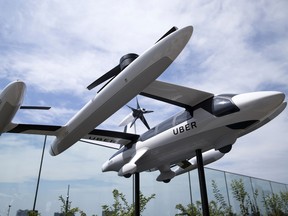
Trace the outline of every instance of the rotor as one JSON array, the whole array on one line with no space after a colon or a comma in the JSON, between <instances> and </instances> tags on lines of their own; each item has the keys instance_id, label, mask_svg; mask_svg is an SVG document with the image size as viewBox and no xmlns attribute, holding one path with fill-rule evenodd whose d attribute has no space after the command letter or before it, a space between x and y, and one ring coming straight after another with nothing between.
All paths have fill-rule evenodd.
<instances>
[{"instance_id":1,"label":"rotor","mask_svg":"<svg viewBox=\"0 0 288 216\"><path fill-rule=\"evenodd\" d=\"M109 81L97 92L99 92L108 84L122 71L138 57L138 55L134 53L130 53L121 57L118 65L117 65L113 68L97 79L89 85L88 85L87 89L90 90L101 84L106 81ZM163 39L170 34L177 30L177 28L175 27L173 27L168 31L157 41L155 42L157 43Z\"/></svg>"},{"instance_id":2,"label":"rotor","mask_svg":"<svg viewBox=\"0 0 288 216\"><path fill-rule=\"evenodd\" d=\"M98 92L100 91L111 81L123 70L138 57L138 55L134 53L129 53L131 54L127 54L121 57L120 60L119 64L109 71L96 80L87 87L88 90L90 90L94 88L100 84L108 80L109 80Z\"/></svg>"},{"instance_id":3,"label":"rotor","mask_svg":"<svg viewBox=\"0 0 288 216\"><path fill-rule=\"evenodd\" d=\"M150 127L145 117L144 118L144 114L151 113L154 111L143 109L145 108L141 108L137 97L136 98L137 108L134 108L128 105L126 106L129 107L132 111L132 113L131 113L127 116L123 120L120 124L119 126L127 126L130 122L130 129L134 124L139 118L149 131Z\"/></svg>"}]
</instances>

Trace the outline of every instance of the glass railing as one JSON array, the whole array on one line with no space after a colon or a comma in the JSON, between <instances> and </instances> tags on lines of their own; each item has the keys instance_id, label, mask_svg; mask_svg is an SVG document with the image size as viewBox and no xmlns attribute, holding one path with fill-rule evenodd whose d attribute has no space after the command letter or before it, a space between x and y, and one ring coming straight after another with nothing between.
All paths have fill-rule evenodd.
<instances>
[{"instance_id":1,"label":"glass railing","mask_svg":"<svg viewBox=\"0 0 288 216\"><path fill-rule=\"evenodd\" d=\"M124 195L128 206L133 204L133 176L129 179L118 177L116 172L101 173L101 165L116 151L78 142L64 153L55 157L50 156L48 152L54 137L48 137L36 204L36 208L42 216L50 216L57 212L63 211L63 203L59 199L60 195L67 202L67 186L70 184L69 201L72 205L68 208L78 207L79 211L74 215L81 215L80 210L89 215L102 215L103 205L111 207L116 203L111 192L115 189ZM205 168L206 181L210 211L213 211L213 215L233 215L254 214L267 215L274 211L278 211L288 215L288 186L284 184L208 168ZM20 215L33 208L37 181L43 144L45 136L2 134L0 142L0 215ZM168 184L156 181L159 172L145 172L140 174L140 184L141 191L146 198L156 195L146 204L142 215L183 215L184 211L196 215L201 214L201 199L200 195L197 170L176 177Z\"/></svg>"}]
</instances>

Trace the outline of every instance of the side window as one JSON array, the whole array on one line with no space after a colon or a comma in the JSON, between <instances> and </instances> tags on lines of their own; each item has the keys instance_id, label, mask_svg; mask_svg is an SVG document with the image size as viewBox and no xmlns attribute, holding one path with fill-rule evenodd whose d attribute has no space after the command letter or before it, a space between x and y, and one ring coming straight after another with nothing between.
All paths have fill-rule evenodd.
<instances>
[{"instance_id":1,"label":"side window","mask_svg":"<svg viewBox=\"0 0 288 216\"><path fill-rule=\"evenodd\" d=\"M213 100L213 104L212 111L215 116L219 117L233 113L239 111L239 108L231 101L231 97L233 96L228 97L222 96L215 96Z\"/></svg>"},{"instance_id":2,"label":"side window","mask_svg":"<svg viewBox=\"0 0 288 216\"><path fill-rule=\"evenodd\" d=\"M157 132L158 133L160 133L172 127L173 127L173 118L174 117L170 118L158 125Z\"/></svg>"},{"instance_id":3,"label":"side window","mask_svg":"<svg viewBox=\"0 0 288 216\"><path fill-rule=\"evenodd\" d=\"M155 132L156 128L155 127L149 130L143 134L141 136L139 140L144 141L150 138L155 135Z\"/></svg>"},{"instance_id":4,"label":"side window","mask_svg":"<svg viewBox=\"0 0 288 216\"><path fill-rule=\"evenodd\" d=\"M175 125L177 125L193 117L191 115L189 112L185 111L184 112L177 116L175 120Z\"/></svg>"}]
</instances>

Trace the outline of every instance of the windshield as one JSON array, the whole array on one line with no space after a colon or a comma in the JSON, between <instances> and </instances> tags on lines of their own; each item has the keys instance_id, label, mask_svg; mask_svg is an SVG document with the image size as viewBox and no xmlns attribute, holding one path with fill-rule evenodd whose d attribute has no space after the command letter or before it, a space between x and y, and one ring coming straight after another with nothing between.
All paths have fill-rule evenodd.
<instances>
[{"instance_id":1,"label":"windshield","mask_svg":"<svg viewBox=\"0 0 288 216\"><path fill-rule=\"evenodd\" d=\"M213 99L212 110L212 114L213 114L218 117L219 117L230 114L236 112L240 110L232 101L231 98L236 95L228 94L230 95L219 95L214 97Z\"/></svg>"}]
</instances>

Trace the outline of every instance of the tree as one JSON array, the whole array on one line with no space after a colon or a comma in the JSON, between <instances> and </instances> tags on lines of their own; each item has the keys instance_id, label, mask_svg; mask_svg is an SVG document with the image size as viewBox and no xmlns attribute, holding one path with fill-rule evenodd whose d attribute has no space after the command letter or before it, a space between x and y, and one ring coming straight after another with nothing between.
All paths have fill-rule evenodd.
<instances>
[{"instance_id":1,"label":"tree","mask_svg":"<svg viewBox=\"0 0 288 216\"><path fill-rule=\"evenodd\" d=\"M41 216L41 214L36 211L31 210L29 211L28 212L28 216Z\"/></svg>"},{"instance_id":2,"label":"tree","mask_svg":"<svg viewBox=\"0 0 288 216\"><path fill-rule=\"evenodd\" d=\"M201 207L201 202L199 201L197 201L195 207L194 203L186 205L188 206L186 207L185 207L181 204L177 204L175 208L181 212L175 215L177 216L183 216L181 215L192 216L192 215L199 216L197 215L201 216L202 214L201 208L200 205Z\"/></svg>"},{"instance_id":3,"label":"tree","mask_svg":"<svg viewBox=\"0 0 288 216\"><path fill-rule=\"evenodd\" d=\"M266 209L267 214L270 216L277 216L288 215L288 192L280 192L280 196L279 194L274 194L274 193L266 195L266 197L263 193L263 202Z\"/></svg>"},{"instance_id":4,"label":"tree","mask_svg":"<svg viewBox=\"0 0 288 216\"><path fill-rule=\"evenodd\" d=\"M129 204L125 197L125 195L117 190L118 189L114 189L112 193L113 193L114 203L112 206L104 205L102 207L103 213L108 216L130 216L134 215L134 206L133 204ZM155 194L153 194L148 197L145 197L140 191L140 213L142 213L145 209L147 204L150 200L155 198Z\"/></svg>"},{"instance_id":5,"label":"tree","mask_svg":"<svg viewBox=\"0 0 288 216\"><path fill-rule=\"evenodd\" d=\"M256 216L260 215L260 212L258 207L256 203L253 203L251 199L249 194L247 192L244 187L244 184L242 179L238 179L240 180L232 180L231 187L233 196L240 204L240 210L242 215L254 215ZM254 195L255 200L258 196L258 190L255 190L253 195ZM250 212L249 210L250 208ZM251 214L250 213L251 210Z\"/></svg>"},{"instance_id":6,"label":"tree","mask_svg":"<svg viewBox=\"0 0 288 216\"><path fill-rule=\"evenodd\" d=\"M224 197L220 191L217 184L215 180L212 180L212 184L213 192L215 198L217 202L214 203L216 204L211 203L210 206L211 212L213 205L215 210L214 209L215 214L214 215L233 215L232 208L230 204L229 206L226 202ZM221 204L220 205L218 209L217 203ZM213 215L213 211L212 214Z\"/></svg>"},{"instance_id":7,"label":"tree","mask_svg":"<svg viewBox=\"0 0 288 216\"><path fill-rule=\"evenodd\" d=\"M242 179L237 180L232 180L231 184L231 188L233 196L239 203L240 211L240 215L244 215L261 216L260 211L258 206L255 200L257 199L258 195L258 190L253 191L253 199L251 199L249 193L245 189L244 184ZM269 194L265 196L263 192L262 201L266 209L266 215L271 216L288 216L288 192L281 192L278 194ZM213 179L212 182L213 193L216 200L209 201L209 211L211 216L222 216L226 215L233 216L238 214L233 213L231 205L227 204L216 183ZM175 215L177 216L185 215L188 216L192 215L194 216L198 216L202 215L201 202L196 200L196 206L194 203L186 205L186 207L181 204L177 204L176 208L181 212Z\"/></svg>"},{"instance_id":8,"label":"tree","mask_svg":"<svg viewBox=\"0 0 288 216\"><path fill-rule=\"evenodd\" d=\"M227 215L231 216L235 215L233 214L231 206L227 204L224 197L221 193L215 181L213 179L212 181L212 185L214 197L215 197L216 201L213 200L209 202L209 212L211 216L225 216ZM192 204L188 204L186 208L182 204L178 204L177 203L176 208L181 212L175 215L179 216L182 215L192 216L201 216L202 214L202 206L200 201L196 201L196 205Z\"/></svg>"},{"instance_id":9,"label":"tree","mask_svg":"<svg viewBox=\"0 0 288 216\"><path fill-rule=\"evenodd\" d=\"M284 213L288 215L288 191L286 192L280 192L280 196L284 204L283 207L283 211L286 212Z\"/></svg>"},{"instance_id":10,"label":"tree","mask_svg":"<svg viewBox=\"0 0 288 216\"><path fill-rule=\"evenodd\" d=\"M86 216L86 213L81 210L77 207L71 208L71 205L72 201L69 201L67 204L66 202L62 195L61 196L60 194L59 199L61 202L62 203L61 208L61 212L63 216L74 216L75 214L75 213L79 212L81 216Z\"/></svg>"}]
</instances>

